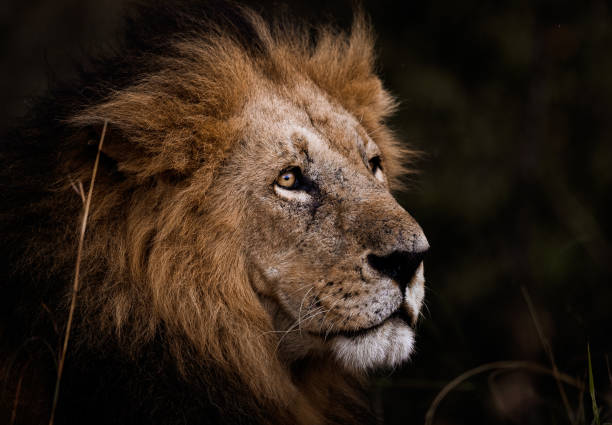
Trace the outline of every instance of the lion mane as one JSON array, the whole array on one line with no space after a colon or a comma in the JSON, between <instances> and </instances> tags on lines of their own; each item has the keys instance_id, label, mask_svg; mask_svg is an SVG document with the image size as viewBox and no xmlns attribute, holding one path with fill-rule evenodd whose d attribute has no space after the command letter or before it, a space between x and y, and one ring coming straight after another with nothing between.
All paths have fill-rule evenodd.
<instances>
[{"instance_id":1,"label":"lion mane","mask_svg":"<svg viewBox=\"0 0 612 425\"><path fill-rule=\"evenodd\" d=\"M55 423L364 423L372 420L361 379L344 373L321 357L287 365L277 358L278 336L250 283L240 235L248 206L229 201L232 195L215 180L228 154L243 140L245 103L255 90L291 90L294 80L306 78L359 120L386 153L386 169L392 184L402 172L403 153L383 123L395 105L374 72L373 38L366 20L359 13L348 33L326 26L312 27L279 21L270 25L252 11L234 7L214 16L197 10L175 12L165 21L147 9L126 19L127 41L88 63L79 81L53 89L33 110L30 119L3 139L2 204L3 257L0 370L4 381L0 402L2 422L9 417L18 424L47 421L55 382L55 363L70 299L82 202L71 186L88 185L103 122L109 125L97 174L83 252L81 286ZM142 22L149 24L144 34Z\"/></svg>"}]
</instances>

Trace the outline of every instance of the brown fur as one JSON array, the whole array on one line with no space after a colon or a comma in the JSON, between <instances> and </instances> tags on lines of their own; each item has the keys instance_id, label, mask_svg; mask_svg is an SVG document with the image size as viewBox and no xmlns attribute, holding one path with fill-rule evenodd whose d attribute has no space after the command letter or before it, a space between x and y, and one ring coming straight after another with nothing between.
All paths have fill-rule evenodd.
<instances>
[{"instance_id":1,"label":"brown fur","mask_svg":"<svg viewBox=\"0 0 612 425\"><path fill-rule=\"evenodd\" d=\"M396 105L374 73L373 36L364 19L358 16L349 35L327 27L317 28L316 44L311 43L308 29L285 25L269 26L253 13L243 11L259 42L252 51L222 27L192 32L173 39L167 52L148 58L158 69L138 77L137 81L72 114L67 123L72 135L63 142L60 166L55 172L63 179L50 197L40 202L37 210L50 211L59 230L31 238L27 267L49 267L59 276L69 276L74 260L74 232L69 230L63 242L52 242L64 229L76 229L80 200L70 187L70 182L89 182L93 154L86 141L93 139L106 119L110 128L103 152L107 156L98 173L84 251L82 288L78 297L75 349L94 352L116 346L128 358L139 360L148 346L162 342L184 380L227 383L227 389L246 388L253 400L240 400L253 422L304 423L367 421L367 408L360 396L360 378L339 370L333 360L317 356L304 358L289 364L279 357L277 327L254 285L250 254L254 249L267 250L266 246L250 246L250 206L244 193L249 182L236 181L241 174L237 160L250 127L249 106L265 95L280 98L298 108L307 110L317 126L325 129L327 116L317 116L316 102L325 102L355 118L381 151L391 188L398 183L406 153L383 124ZM55 315L63 316L70 289L67 277Z\"/></svg>"}]
</instances>

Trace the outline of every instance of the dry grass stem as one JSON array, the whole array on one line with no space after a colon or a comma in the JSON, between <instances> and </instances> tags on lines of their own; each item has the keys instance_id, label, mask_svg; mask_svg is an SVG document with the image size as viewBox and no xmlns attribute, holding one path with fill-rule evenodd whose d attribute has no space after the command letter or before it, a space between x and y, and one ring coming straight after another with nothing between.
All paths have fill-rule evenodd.
<instances>
[{"instance_id":1,"label":"dry grass stem","mask_svg":"<svg viewBox=\"0 0 612 425\"><path fill-rule=\"evenodd\" d=\"M53 327L53 329L55 334L59 337L60 333L58 328L57 323L52 312L47 305L43 302L41 302L41 305L45 311L46 311L49 316L49 321L50 319Z\"/></svg>"},{"instance_id":2,"label":"dry grass stem","mask_svg":"<svg viewBox=\"0 0 612 425\"><path fill-rule=\"evenodd\" d=\"M85 204L86 200L83 186L81 181L79 179L78 184L78 185L73 182L71 178L70 181L71 186L76 193L80 196L83 203Z\"/></svg>"},{"instance_id":3,"label":"dry grass stem","mask_svg":"<svg viewBox=\"0 0 612 425\"><path fill-rule=\"evenodd\" d=\"M465 381L472 377L485 372L506 369L524 369L535 373L548 374L553 376L560 381L580 389L584 387L583 383L570 376L557 371L556 373L547 367L535 363L524 361L501 361L484 364L463 373L451 381L440 391L431 404L425 416L425 425L432 425L437 408L441 402L452 390Z\"/></svg>"},{"instance_id":4,"label":"dry grass stem","mask_svg":"<svg viewBox=\"0 0 612 425\"><path fill-rule=\"evenodd\" d=\"M79 192L73 184L73 186L84 202L84 208L80 231L77 254L71 302L65 332L62 350L61 354L59 358L58 369L50 418L49 425L53 425L56 410L59 397L60 385L70 334L76 303L76 299L79 287L79 277L81 260L85 234L90 207L94 184L99 162L100 155L108 124L108 120L105 120L100 139L89 188L86 200L83 195L83 186L79 180Z\"/></svg>"},{"instance_id":5,"label":"dry grass stem","mask_svg":"<svg viewBox=\"0 0 612 425\"><path fill-rule=\"evenodd\" d=\"M14 425L16 418L17 410L19 403L20 396L22 383L25 372L30 363L28 360L22 368L15 392L15 397L12 408L11 415L10 425Z\"/></svg>"},{"instance_id":6,"label":"dry grass stem","mask_svg":"<svg viewBox=\"0 0 612 425\"><path fill-rule=\"evenodd\" d=\"M545 336L537 316L530 296L526 288L523 285L521 288L522 294L526 302L540 341L550 361L554 377L564 406L570 423L575 424L576 416L571 407L564 388L559 377L559 373L554 357L553 351L550 344Z\"/></svg>"}]
</instances>

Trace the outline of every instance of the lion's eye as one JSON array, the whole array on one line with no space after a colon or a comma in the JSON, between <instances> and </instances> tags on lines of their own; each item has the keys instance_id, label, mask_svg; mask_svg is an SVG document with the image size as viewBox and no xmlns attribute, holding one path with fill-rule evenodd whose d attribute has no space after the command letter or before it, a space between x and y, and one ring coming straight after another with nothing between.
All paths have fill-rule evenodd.
<instances>
[{"instance_id":1,"label":"lion's eye","mask_svg":"<svg viewBox=\"0 0 612 425\"><path fill-rule=\"evenodd\" d=\"M280 173L276 180L276 184L281 187L287 189L292 189L296 188L299 184L299 179L300 173L298 168L293 168L284 171Z\"/></svg>"},{"instance_id":2,"label":"lion's eye","mask_svg":"<svg viewBox=\"0 0 612 425\"><path fill-rule=\"evenodd\" d=\"M369 163L371 171L378 180L383 181L384 181L384 177L383 170L381 162L381 157L379 156L375 156L369 160Z\"/></svg>"}]
</instances>

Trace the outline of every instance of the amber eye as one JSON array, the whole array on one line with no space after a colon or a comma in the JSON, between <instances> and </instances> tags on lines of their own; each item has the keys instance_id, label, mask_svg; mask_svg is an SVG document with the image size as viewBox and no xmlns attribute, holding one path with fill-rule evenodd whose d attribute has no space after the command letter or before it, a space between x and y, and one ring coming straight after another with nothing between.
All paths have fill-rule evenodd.
<instances>
[{"instance_id":1,"label":"amber eye","mask_svg":"<svg viewBox=\"0 0 612 425\"><path fill-rule=\"evenodd\" d=\"M276 184L281 187L287 189L291 189L295 188L298 184L299 176L299 170L295 168L293 169L285 170L278 176L276 180Z\"/></svg>"}]
</instances>

